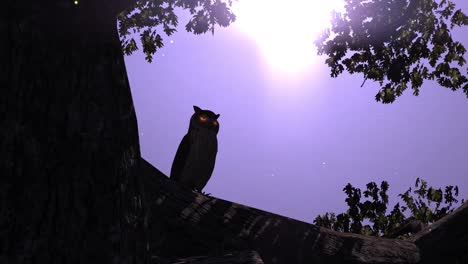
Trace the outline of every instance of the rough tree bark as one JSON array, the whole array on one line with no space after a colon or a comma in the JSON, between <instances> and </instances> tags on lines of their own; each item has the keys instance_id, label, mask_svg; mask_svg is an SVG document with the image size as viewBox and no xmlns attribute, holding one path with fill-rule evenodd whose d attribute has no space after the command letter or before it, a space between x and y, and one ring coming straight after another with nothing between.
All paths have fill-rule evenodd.
<instances>
[{"instance_id":1,"label":"rough tree bark","mask_svg":"<svg viewBox=\"0 0 468 264\"><path fill-rule=\"evenodd\" d=\"M184 189L168 179L164 174L142 159L140 163L141 169L140 174L144 183L148 210L144 218L149 232L149 247L152 254L165 257L199 255L219 255L226 251L247 250L256 250L266 264L281 263L299 264L304 263L324 264L405 263L431 264L448 263L465 263L468 258L468 201L455 211L406 240L382 238L346 233L335 232L327 229L238 204L207 196Z\"/></svg>"},{"instance_id":2,"label":"rough tree bark","mask_svg":"<svg viewBox=\"0 0 468 264\"><path fill-rule=\"evenodd\" d=\"M182 188L168 179L167 177L142 159L140 163L149 208L145 222L148 226L150 247L152 254L165 257L221 254L225 251L246 250L253 250L257 251L265 263L288 263L292 264L309 263L319 264L396 263L418 263L420 258L418 248L414 243L396 239L379 238L354 234L336 232L299 221L212 197L208 197Z\"/></svg>"},{"instance_id":3,"label":"rough tree bark","mask_svg":"<svg viewBox=\"0 0 468 264\"><path fill-rule=\"evenodd\" d=\"M75 5L70 1L3 1L0 10L0 89L0 263L141 263L144 258L144 230L137 217L143 212L140 205L141 193L135 172L140 157L136 119L122 52L116 28L116 14L111 1L98 1L84 0Z\"/></svg>"}]
</instances>

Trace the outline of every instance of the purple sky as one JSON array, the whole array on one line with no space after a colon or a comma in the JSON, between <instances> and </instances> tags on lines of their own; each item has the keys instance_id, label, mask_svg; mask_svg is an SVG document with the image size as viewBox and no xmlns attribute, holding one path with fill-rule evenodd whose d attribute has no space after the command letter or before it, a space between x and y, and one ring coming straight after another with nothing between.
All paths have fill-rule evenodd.
<instances>
[{"instance_id":1,"label":"purple sky","mask_svg":"<svg viewBox=\"0 0 468 264\"><path fill-rule=\"evenodd\" d=\"M206 35L197 36L185 32L182 26L177 34L165 39L165 47L158 52L153 63L147 63L140 51L125 59L137 114L142 154L148 161L168 175L178 144L187 131L193 104L220 114L219 150L213 176L204 190L217 197L308 222L312 222L316 215L330 211L341 212L346 208L342 188L349 182L362 189L367 182L387 180L390 184L391 205L397 194L403 192L419 177L426 179L431 186L459 185L461 198L468 198L468 100L461 91L454 92L426 81L418 97L413 96L409 90L393 104L383 105L373 100L379 85L368 81L361 89L362 76L345 74L335 79L329 78L329 71L322 58L309 69L304 79L288 79L267 71L267 65L254 40L232 26ZM454 39L461 40L468 49L468 27L454 32ZM464 0L453 1L468 14L468 2Z\"/></svg>"}]
</instances>

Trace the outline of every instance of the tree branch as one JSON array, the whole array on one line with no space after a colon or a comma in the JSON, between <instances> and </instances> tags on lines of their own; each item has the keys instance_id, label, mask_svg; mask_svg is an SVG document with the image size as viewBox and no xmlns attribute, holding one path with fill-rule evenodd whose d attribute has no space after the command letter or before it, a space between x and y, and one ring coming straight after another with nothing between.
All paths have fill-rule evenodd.
<instances>
[{"instance_id":1,"label":"tree branch","mask_svg":"<svg viewBox=\"0 0 468 264\"><path fill-rule=\"evenodd\" d=\"M252 250L257 251L265 263L316 263L339 264L390 263L419 263L419 251L415 244L407 241L366 236L348 233L341 233L296 220L220 199L205 196L183 188L171 181L162 173L142 159L141 164L141 175L143 179L148 210L145 219L149 232L149 250L155 255L163 257L177 257L200 255L220 255L227 251Z\"/></svg>"},{"instance_id":2,"label":"tree branch","mask_svg":"<svg viewBox=\"0 0 468 264\"><path fill-rule=\"evenodd\" d=\"M422 260L429 263L449 263L447 259L464 256L468 256L468 201L467 201L450 214L442 218L438 221L426 227L421 231L407 240L415 243L420 248Z\"/></svg>"}]
</instances>

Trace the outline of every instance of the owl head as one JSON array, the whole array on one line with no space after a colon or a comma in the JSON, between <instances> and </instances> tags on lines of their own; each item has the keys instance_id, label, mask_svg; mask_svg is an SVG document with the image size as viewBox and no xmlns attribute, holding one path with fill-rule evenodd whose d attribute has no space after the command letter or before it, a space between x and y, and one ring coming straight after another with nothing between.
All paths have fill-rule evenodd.
<instances>
[{"instance_id":1,"label":"owl head","mask_svg":"<svg viewBox=\"0 0 468 264\"><path fill-rule=\"evenodd\" d=\"M214 114L212 111L208 110L203 110L201 109L197 106L193 106L195 112L191 117L189 130L193 128L197 128L214 132L216 134L218 133L219 129L219 124L217 120L218 119L220 115L218 114Z\"/></svg>"}]
</instances>

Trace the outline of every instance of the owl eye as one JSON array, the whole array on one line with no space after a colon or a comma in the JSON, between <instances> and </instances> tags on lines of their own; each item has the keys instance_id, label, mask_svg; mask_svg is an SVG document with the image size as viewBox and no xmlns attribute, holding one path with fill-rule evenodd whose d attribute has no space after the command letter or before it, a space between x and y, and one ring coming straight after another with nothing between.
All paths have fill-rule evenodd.
<instances>
[{"instance_id":1,"label":"owl eye","mask_svg":"<svg viewBox=\"0 0 468 264\"><path fill-rule=\"evenodd\" d=\"M199 115L199 120L202 122L206 122L207 121L207 117L205 115L201 115L200 117Z\"/></svg>"},{"instance_id":2,"label":"owl eye","mask_svg":"<svg viewBox=\"0 0 468 264\"><path fill-rule=\"evenodd\" d=\"M217 121L213 121L213 125L216 126L218 126L218 122Z\"/></svg>"}]
</instances>

